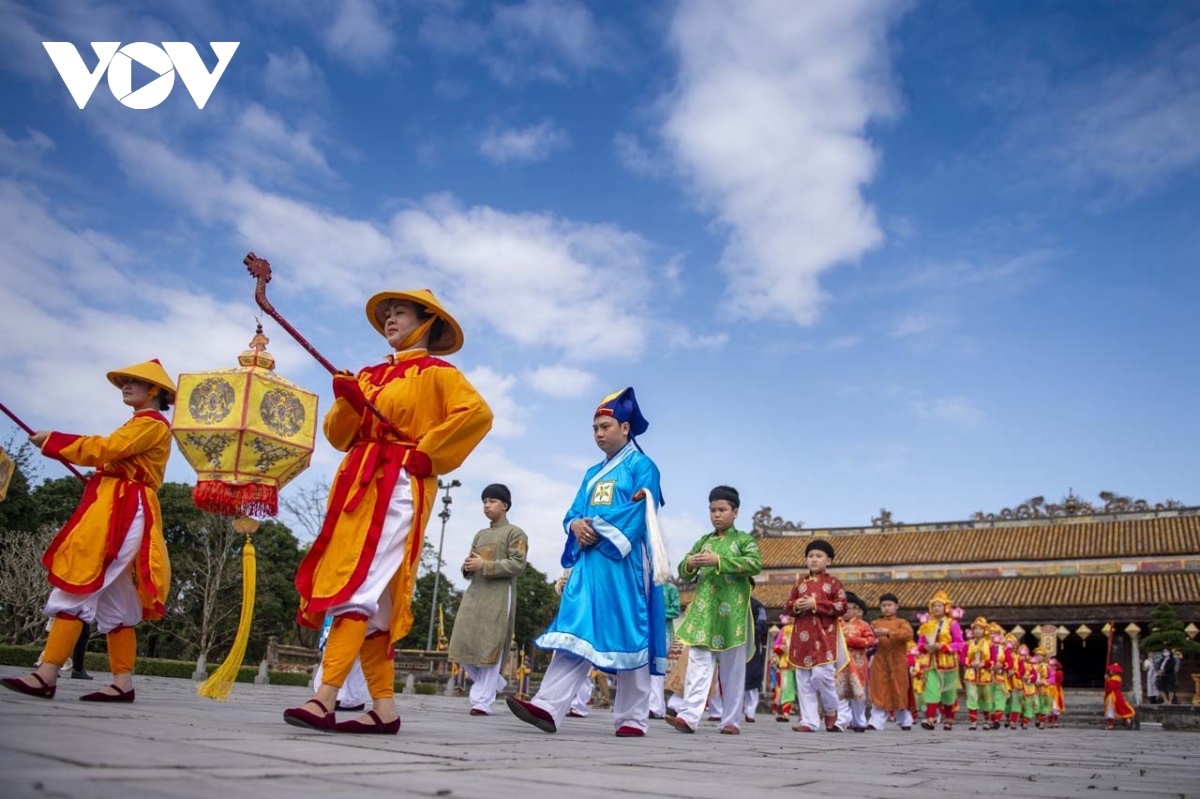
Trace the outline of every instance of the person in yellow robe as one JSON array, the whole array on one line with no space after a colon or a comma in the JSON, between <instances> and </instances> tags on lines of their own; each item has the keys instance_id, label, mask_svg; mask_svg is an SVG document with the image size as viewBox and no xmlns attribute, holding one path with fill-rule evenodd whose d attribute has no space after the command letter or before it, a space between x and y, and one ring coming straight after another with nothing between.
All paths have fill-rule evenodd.
<instances>
[{"instance_id":1,"label":"person in yellow robe","mask_svg":"<svg viewBox=\"0 0 1200 799\"><path fill-rule=\"evenodd\" d=\"M170 569L156 490L162 485L171 447L169 422L162 414L174 400L175 386L159 361L153 360L108 373L106 378L121 390L124 403L133 409L133 417L109 436L84 436L39 430L29 439L44 455L95 468L76 510L42 556L52 588L44 613L53 620L40 667L24 678L4 678L3 686L31 696L54 697L59 670L70 655L85 624L95 622L99 631L106 634L109 660L114 682L109 688L81 696L82 701L131 702L136 698L132 680L136 650L135 626L141 621L163 618L170 579Z\"/></svg>"},{"instance_id":2,"label":"person in yellow robe","mask_svg":"<svg viewBox=\"0 0 1200 799\"><path fill-rule=\"evenodd\" d=\"M407 635L414 621L410 606L425 530L437 493L438 477L457 469L490 430L494 414L458 368L435 356L456 353L464 343L461 327L429 290L383 292L373 296L366 305L367 318L395 351L382 362L353 374L340 372L332 381L335 400L324 421L324 435L335 448L346 453L334 477L322 529L299 567L294 583L300 595L299 624L319 630L327 614L334 619L323 655L323 684L312 700L283 714L290 725L353 733L397 734L401 723L394 704L394 666L391 644ZM333 713L337 691L359 656L374 708L358 720L337 723ZM399 429L399 436L366 408L368 399Z\"/></svg>"}]
</instances>

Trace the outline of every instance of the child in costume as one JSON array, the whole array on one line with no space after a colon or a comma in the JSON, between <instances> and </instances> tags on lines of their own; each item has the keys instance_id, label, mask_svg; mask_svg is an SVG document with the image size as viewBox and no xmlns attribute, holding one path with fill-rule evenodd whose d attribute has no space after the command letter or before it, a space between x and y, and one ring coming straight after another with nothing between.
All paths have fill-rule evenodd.
<instances>
[{"instance_id":1,"label":"child in costume","mask_svg":"<svg viewBox=\"0 0 1200 799\"><path fill-rule=\"evenodd\" d=\"M1030 651L1027 645L1021 644L1017 651L1022 670L1022 694L1021 729L1027 729L1030 723L1035 718L1038 707L1038 673Z\"/></svg>"},{"instance_id":2,"label":"child in costume","mask_svg":"<svg viewBox=\"0 0 1200 799\"><path fill-rule=\"evenodd\" d=\"M1127 702L1123 694L1122 681L1123 670L1119 664L1114 663L1109 665L1106 671L1105 692L1104 696L1106 723L1106 729L1110 730L1114 729L1116 719L1121 719L1127 729L1133 729L1136 712Z\"/></svg>"},{"instance_id":3,"label":"child in costume","mask_svg":"<svg viewBox=\"0 0 1200 799\"><path fill-rule=\"evenodd\" d=\"M931 662L928 654L921 652L918 643L914 640L907 645L906 658L910 673L910 682L913 695L912 712L916 718L924 718L926 709L924 696L926 677Z\"/></svg>"},{"instance_id":4,"label":"child in costume","mask_svg":"<svg viewBox=\"0 0 1200 799\"><path fill-rule=\"evenodd\" d=\"M1060 662L1055 658L1049 658L1051 703L1048 724L1049 728L1058 728L1061 715L1065 708L1063 687L1064 675Z\"/></svg>"},{"instance_id":5,"label":"child in costume","mask_svg":"<svg viewBox=\"0 0 1200 799\"><path fill-rule=\"evenodd\" d=\"M751 615L754 621L753 648L746 665L745 680L745 692L743 700L743 710L745 723L756 723L756 714L764 679L769 635L766 607L758 600L751 595L750 606ZM751 585L756 582L751 577Z\"/></svg>"},{"instance_id":6,"label":"child in costume","mask_svg":"<svg viewBox=\"0 0 1200 799\"><path fill-rule=\"evenodd\" d=\"M1052 694L1051 671L1044 647L1038 646L1034 651L1032 659L1033 669L1036 676L1037 693L1034 704L1036 725L1037 729L1044 729L1053 705Z\"/></svg>"},{"instance_id":7,"label":"child in costume","mask_svg":"<svg viewBox=\"0 0 1200 799\"><path fill-rule=\"evenodd\" d=\"M667 662L666 625L662 585L670 573L654 513L662 504L659 470L635 442L649 427L631 387L605 397L592 415L593 437L606 459L588 470L563 523L566 536L562 567L572 567L556 617L536 642L540 647L555 650L537 694L529 701L508 696L508 709L521 720L551 734L556 731L567 714L582 677L593 665L604 674L616 673L617 685L613 714L617 737L642 737L648 729L651 674L664 674Z\"/></svg>"},{"instance_id":8,"label":"child in costume","mask_svg":"<svg viewBox=\"0 0 1200 799\"><path fill-rule=\"evenodd\" d=\"M788 651L794 626L794 617L783 613L780 618L781 627L772 646L776 659L775 669L776 674L773 704L778 722L788 722L792 714L796 712L795 680L793 668L788 658Z\"/></svg>"},{"instance_id":9,"label":"child in costume","mask_svg":"<svg viewBox=\"0 0 1200 799\"><path fill-rule=\"evenodd\" d=\"M941 712L944 730L952 730L959 686L959 662L964 643L961 627L950 615L952 605L949 595L944 591L938 591L929 603L930 618L918 628L918 648L931 657L931 667L926 676L924 695L926 709L922 727L928 730L934 729L937 717Z\"/></svg>"},{"instance_id":10,"label":"child in costume","mask_svg":"<svg viewBox=\"0 0 1200 799\"><path fill-rule=\"evenodd\" d=\"M136 655L135 626L143 620L162 619L169 589L170 567L156 490L162 485L171 447L170 424L162 414L173 403L176 387L157 359L107 373L108 381L121 390L123 403L133 409L133 417L109 436L83 436L39 430L29 439L44 455L95 468L79 505L42 557L52 588L43 613L53 619L41 664L30 676L0 680L6 688L31 696L53 698L60 669L70 655L85 625L95 621L99 632L106 634L109 662L115 680L109 688L79 697L86 702L134 702L132 677Z\"/></svg>"},{"instance_id":11,"label":"child in costume","mask_svg":"<svg viewBox=\"0 0 1200 799\"><path fill-rule=\"evenodd\" d=\"M357 375L341 372L333 377L334 403L324 418L324 434L333 447L346 453L334 478L322 529L301 563L294 581L300 595L299 624L318 629L327 614L334 618L322 660L324 685L304 706L285 710L284 721L296 726L358 734L397 734L401 723L395 708L393 643L408 634L413 622L411 603L425 530L436 498L438 477L457 469L491 429L493 414L484 400L457 367L435 356L453 354L463 346L463 330L428 289L382 292L368 299L366 318L393 350L381 363L360 370ZM356 659L360 659L374 705L366 716L338 724L333 712L337 693ZM368 399L398 429L399 435L380 421L366 406Z\"/></svg>"},{"instance_id":12,"label":"child in costume","mask_svg":"<svg viewBox=\"0 0 1200 799\"><path fill-rule=\"evenodd\" d=\"M890 715L894 715L896 723L904 730L910 730L913 722L911 697L913 692L907 653L908 647L913 644L913 630L909 621L897 617L899 602L895 594L885 593L880 598L880 609L883 615L871 624L877 643L877 649L870 662L869 675L869 694L872 705L869 729L882 730Z\"/></svg>"},{"instance_id":13,"label":"child in costume","mask_svg":"<svg viewBox=\"0 0 1200 799\"><path fill-rule=\"evenodd\" d=\"M992 641L988 634L988 620L981 616L974 621L971 629L972 637L963 654L964 678L968 711L970 723L969 730L978 730L979 717L981 713L987 728L991 708L993 667L993 652Z\"/></svg>"},{"instance_id":14,"label":"child in costume","mask_svg":"<svg viewBox=\"0 0 1200 799\"><path fill-rule=\"evenodd\" d=\"M826 732L842 732L836 723L838 700L834 677L837 671L847 664L847 656L838 621L846 611L846 592L840 580L826 572L834 557L834 549L828 541L816 539L808 543L805 555L810 575L794 585L783 609L795 618L788 656L796 678L796 691L800 712L800 723L792 728L798 732L815 732L818 728L818 700Z\"/></svg>"},{"instance_id":15,"label":"child in costume","mask_svg":"<svg viewBox=\"0 0 1200 799\"><path fill-rule=\"evenodd\" d=\"M876 639L871 627L863 618L867 604L853 592L847 592L847 611L840 621L848 658L847 666L838 672L835 679L839 700L839 726L843 729L848 727L856 733L865 732L867 725L866 709L867 705L867 685L869 680L867 651L875 645Z\"/></svg>"},{"instance_id":16,"label":"child in costume","mask_svg":"<svg viewBox=\"0 0 1200 799\"><path fill-rule=\"evenodd\" d=\"M996 621L988 624L988 633L991 646L991 675L992 681L990 725L985 725L987 729L994 730L999 729L1007 707L1009 698L1009 684L1010 658L1004 643L1004 630Z\"/></svg>"},{"instance_id":17,"label":"child in costume","mask_svg":"<svg viewBox=\"0 0 1200 799\"><path fill-rule=\"evenodd\" d=\"M513 634L517 609L516 580L526 567L528 543L525 531L509 522L507 515L512 503L511 491L503 484L493 483L484 488L481 495L484 514L490 526L477 532L472 542L469 555L462 565L462 574L469 583L458 610L449 646L449 660L464 667L472 681L470 696L470 715L491 715L496 696L507 684L500 671Z\"/></svg>"},{"instance_id":18,"label":"child in costume","mask_svg":"<svg viewBox=\"0 0 1200 799\"><path fill-rule=\"evenodd\" d=\"M756 539L734 526L740 506L740 496L735 488L721 485L711 489L709 497L709 512L713 531L702 536L679 565L678 572L682 580L696 583L695 595L676 635L689 647L689 659L682 702L668 722L680 732L694 733L699 723L717 668L721 703L713 703L724 734L739 734L743 713L746 663L751 653L755 626L750 607L753 575L761 572L761 557Z\"/></svg>"}]
</instances>

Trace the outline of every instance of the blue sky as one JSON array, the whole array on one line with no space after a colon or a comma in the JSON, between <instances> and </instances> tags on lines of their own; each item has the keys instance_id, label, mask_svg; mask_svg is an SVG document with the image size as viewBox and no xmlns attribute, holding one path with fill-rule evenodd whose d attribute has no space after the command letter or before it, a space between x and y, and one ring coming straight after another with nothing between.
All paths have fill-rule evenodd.
<instances>
[{"instance_id":1,"label":"blue sky","mask_svg":"<svg viewBox=\"0 0 1200 799\"><path fill-rule=\"evenodd\" d=\"M590 438L590 412L605 393L634 384L652 427L641 443L663 470L666 533L677 557L705 530L707 489L722 482L742 489L744 523L758 506L811 527L866 525L885 506L902 522L960 519L1031 498L1110 491L1197 503L1200 214L1200 14L1193 3L724 2L635 3L568 0L474 3L451 0L208 3L0 3L0 337L0 395L37 427L105 433L125 417L103 371L157 355L173 373L226 367L251 337L256 309L240 259L250 249L275 264L274 304L336 364L357 369L387 351L361 312L367 296L384 288L432 287L467 328L467 347L454 358L498 412L496 429L463 469L445 559L457 564L483 519L474 502L484 483L503 480L514 488L513 520L530 532L534 565L554 573L562 517L584 468L599 457ZM72 41L92 68L91 41L192 41L212 69L211 41L241 42L207 104L199 110L180 81L162 105L144 111L121 106L103 81L79 110L40 42ZM269 322L280 373L330 398L327 375ZM338 455L323 444L299 486L330 478ZM168 477L191 481L190 467L176 456Z\"/></svg>"}]
</instances>

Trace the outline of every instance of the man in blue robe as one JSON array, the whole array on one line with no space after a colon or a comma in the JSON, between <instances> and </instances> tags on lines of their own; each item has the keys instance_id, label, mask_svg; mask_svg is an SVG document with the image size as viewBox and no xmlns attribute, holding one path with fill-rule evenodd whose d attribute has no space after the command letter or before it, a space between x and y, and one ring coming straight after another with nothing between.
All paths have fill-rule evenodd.
<instances>
[{"instance_id":1,"label":"man in blue robe","mask_svg":"<svg viewBox=\"0 0 1200 799\"><path fill-rule=\"evenodd\" d=\"M593 430L596 443L607 459L589 469L564 522L567 539L561 563L572 570L563 591L558 615L537 642L540 647L556 650L536 696L528 702L509 696L506 703L517 717L547 732L557 731L583 679L592 667L617 676L617 694L612 711L617 737L641 737L648 728L651 676L666 673L665 608L661 584L654 584L655 550L663 552L651 520L662 503L658 468L633 440L648 428L631 387L605 398L594 415Z\"/></svg>"}]
</instances>

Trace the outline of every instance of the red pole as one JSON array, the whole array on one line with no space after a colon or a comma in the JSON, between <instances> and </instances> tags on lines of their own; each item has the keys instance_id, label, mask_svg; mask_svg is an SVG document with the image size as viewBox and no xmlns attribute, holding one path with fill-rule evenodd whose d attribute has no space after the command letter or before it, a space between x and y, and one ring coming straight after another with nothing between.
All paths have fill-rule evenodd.
<instances>
[{"instance_id":1,"label":"red pole","mask_svg":"<svg viewBox=\"0 0 1200 799\"><path fill-rule=\"evenodd\" d=\"M0 402L0 410L29 435L34 435L35 431L23 422L20 418ZM76 469L72 464L61 458L54 458L62 463L67 469L79 479L86 483L88 479Z\"/></svg>"},{"instance_id":2,"label":"red pole","mask_svg":"<svg viewBox=\"0 0 1200 799\"><path fill-rule=\"evenodd\" d=\"M272 279L272 270L269 262L249 252L243 261L249 272L257 281L255 297L258 306L279 323L284 330L325 368L332 375L336 375L338 370L312 345L275 309L266 296L266 284ZM368 399L364 399L366 408L371 412L402 441L408 441L407 437Z\"/></svg>"}]
</instances>

